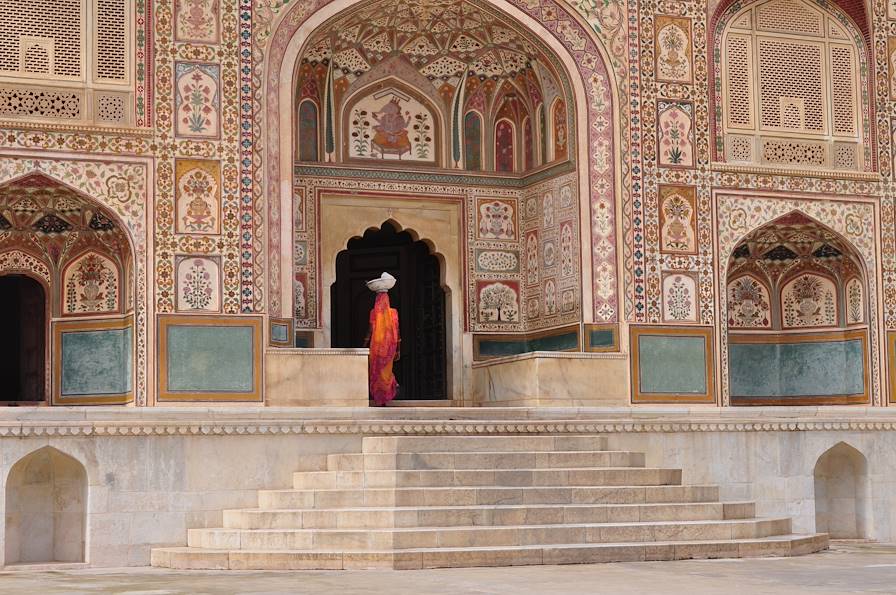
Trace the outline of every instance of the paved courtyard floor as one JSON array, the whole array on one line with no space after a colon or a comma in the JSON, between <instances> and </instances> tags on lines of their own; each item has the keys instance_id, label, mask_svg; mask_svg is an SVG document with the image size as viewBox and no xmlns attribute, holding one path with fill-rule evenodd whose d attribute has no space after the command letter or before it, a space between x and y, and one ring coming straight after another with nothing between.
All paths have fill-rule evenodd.
<instances>
[{"instance_id":1,"label":"paved courtyard floor","mask_svg":"<svg viewBox=\"0 0 896 595\"><path fill-rule=\"evenodd\" d=\"M162 570L147 568L39 572L35 571L0 572L0 594L92 594L165 595L320 593L343 595L374 593L428 595L486 594L607 593L718 594L747 593L755 595L809 593L896 593L896 545L835 544L830 551L798 558L630 563L619 564L397 571L216 572Z\"/></svg>"}]
</instances>

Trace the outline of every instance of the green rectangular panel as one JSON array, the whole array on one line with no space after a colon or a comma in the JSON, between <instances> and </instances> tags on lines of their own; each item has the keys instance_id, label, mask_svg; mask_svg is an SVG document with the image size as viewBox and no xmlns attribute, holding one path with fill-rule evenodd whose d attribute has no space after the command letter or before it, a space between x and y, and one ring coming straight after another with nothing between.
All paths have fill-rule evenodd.
<instances>
[{"instance_id":1,"label":"green rectangular panel","mask_svg":"<svg viewBox=\"0 0 896 595\"><path fill-rule=\"evenodd\" d=\"M691 394L702 395L707 392L706 357L706 341L704 337L682 336L640 335L638 339L640 392L644 394Z\"/></svg>"},{"instance_id":2,"label":"green rectangular panel","mask_svg":"<svg viewBox=\"0 0 896 595\"><path fill-rule=\"evenodd\" d=\"M576 350L579 348L578 333L575 329L567 333L544 336L532 339L528 341L528 351L563 351Z\"/></svg>"},{"instance_id":3,"label":"green rectangular panel","mask_svg":"<svg viewBox=\"0 0 896 595\"><path fill-rule=\"evenodd\" d=\"M480 358L486 358L501 357L521 354L527 352L527 343L524 339L518 340L489 340L483 339L478 342Z\"/></svg>"},{"instance_id":4,"label":"green rectangular panel","mask_svg":"<svg viewBox=\"0 0 896 595\"><path fill-rule=\"evenodd\" d=\"M564 333L549 335L528 339L523 335L517 340L504 338L500 339L490 339L483 337L478 341L478 355L480 359L517 355L537 351L575 351L579 349L579 337L577 329Z\"/></svg>"},{"instance_id":5,"label":"green rectangular panel","mask_svg":"<svg viewBox=\"0 0 896 595\"><path fill-rule=\"evenodd\" d=\"M841 341L808 342L804 343L729 344L729 377L732 397L771 398L817 396L845 396L865 393L864 372L864 352L861 338Z\"/></svg>"},{"instance_id":6,"label":"green rectangular panel","mask_svg":"<svg viewBox=\"0 0 896 595\"><path fill-rule=\"evenodd\" d=\"M288 341L289 337L289 328L287 324L273 323L271 326L271 337L272 341L276 342L281 343Z\"/></svg>"},{"instance_id":7,"label":"green rectangular panel","mask_svg":"<svg viewBox=\"0 0 896 595\"><path fill-rule=\"evenodd\" d=\"M254 389L254 361L253 326L218 326L170 325L167 330L167 392L182 392L247 393Z\"/></svg>"},{"instance_id":8,"label":"green rectangular panel","mask_svg":"<svg viewBox=\"0 0 896 595\"><path fill-rule=\"evenodd\" d=\"M615 332L611 329L592 329L588 334L590 348L611 348L615 346Z\"/></svg>"},{"instance_id":9,"label":"green rectangular panel","mask_svg":"<svg viewBox=\"0 0 896 595\"><path fill-rule=\"evenodd\" d=\"M128 394L132 387L132 328L81 331L63 331L61 335L61 397Z\"/></svg>"}]
</instances>

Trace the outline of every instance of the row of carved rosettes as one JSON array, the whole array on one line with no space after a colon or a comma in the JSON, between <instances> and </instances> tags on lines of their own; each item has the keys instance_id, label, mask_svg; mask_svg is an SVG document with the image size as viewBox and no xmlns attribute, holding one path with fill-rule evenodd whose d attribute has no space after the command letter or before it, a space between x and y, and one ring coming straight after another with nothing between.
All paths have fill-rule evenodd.
<instances>
[{"instance_id":1,"label":"row of carved rosettes","mask_svg":"<svg viewBox=\"0 0 896 595\"><path fill-rule=\"evenodd\" d=\"M134 424L121 423L39 424L0 424L0 439L29 437L60 438L108 437L193 436L226 437L264 435L305 435L314 436L337 435L393 436L484 435L532 435L652 433L793 432L890 432L896 430L896 421L830 420L786 420L727 422L672 420L665 422L538 422L518 421L496 422L396 422L392 421L324 422L289 422L179 423L175 422Z\"/></svg>"}]
</instances>

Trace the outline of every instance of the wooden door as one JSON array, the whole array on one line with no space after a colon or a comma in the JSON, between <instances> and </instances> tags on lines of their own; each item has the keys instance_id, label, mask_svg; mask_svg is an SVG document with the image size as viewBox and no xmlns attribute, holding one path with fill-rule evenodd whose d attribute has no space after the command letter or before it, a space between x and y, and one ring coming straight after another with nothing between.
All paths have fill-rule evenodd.
<instances>
[{"instance_id":1,"label":"wooden door","mask_svg":"<svg viewBox=\"0 0 896 595\"><path fill-rule=\"evenodd\" d=\"M45 399L45 380L46 300L44 289L36 280L20 275L0 276L0 388L0 401L41 401Z\"/></svg>"}]
</instances>

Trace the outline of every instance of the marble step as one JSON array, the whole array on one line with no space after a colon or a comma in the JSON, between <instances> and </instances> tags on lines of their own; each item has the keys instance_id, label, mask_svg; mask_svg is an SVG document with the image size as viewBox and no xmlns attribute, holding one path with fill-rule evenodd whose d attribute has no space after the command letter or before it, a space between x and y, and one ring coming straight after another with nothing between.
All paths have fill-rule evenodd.
<instances>
[{"instance_id":1,"label":"marble step","mask_svg":"<svg viewBox=\"0 0 896 595\"><path fill-rule=\"evenodd\" d=\"M405 470L327 471L306 471L293 473L293 488L298 489L329 489L352 488L480 486L516 487L541 486L648 486L681 484L681 469L633 467L613 468L583 468L521 469Z\"/></svg>"},{"instance_id":2,"label":"marble step","mask_svg":"<svg viewBox=\"0 0 896 595\"><path fill-rule=\"evenodd\" d=\"M457 452L531 452L558 451L584 451L607 450L608 440L606 436L584 435L555 435L535 436L526 435L522 436L383 436L365 437L362 441L362 453L367 454ZM523 425L537 427L537 423Z\"/></svg>"},{"instance_id":3,"label":"marble step","mask_svg":"<svg viewBox=\"0 0 896 595\"><path fill-rule=\"evenodd\" d=\"M675 560L687 559L736 558L803 555L828 549L827 534L801 535L787 534L761 538L725 540L670 541L647 543L558 544L506 547L481 547L358 552L282 550L220 550L185 547L155 548L151 554L151 566L177 569L210 570L297 570L405 569L533 565Z\"/></svg>"},{"instance_id":4,"label":"marble step","mask_svg":"<svg viewBox=\"0 0 896 595\"><path fill-rule=\"evenodd\" d=\"M269 509L383 507L390 506L450 506L548 504L623 504L717 502L719 498L719 487L712 485L672 485L668 486L490 487L483 486L465 487L385 488L352 489L259 490L259 508Z\"/></svg>"},{"instance_id":5,"label":"marble step","mask_svg":"<svg viewBox=\"0 0 896 595\"><path fill-rule=\"evenodd\" d=\"M511 546L562 543L590 543L717 540L758 538L790 533L791 523L790 518L768 518L762 519L643 522L633 523L591 523L552 525L468 526L373 529L193 529L188 530L187 546L209 549L274 549L294 549L317 550L338 549L359 551L389 549Z\"/></svg>"},{"instance_id":6,"label":"marble step","mask_svg":"<svg viewBox=\"0 0 896 595\"><path fill-rule=\"evenodd\" d=\"M395 470L454 469L525 469L548 468L609 467L645 467L645 453L626 451L604 451L554 451L532 452L450 452L371 454L336 454L327 456L327 469L331 471Z\"/></svg>"},{"instance_id":7,"label":"marble step","mask_svg":"<svg viewBox=\"0 0 896 595\"><path fill-rule=\"evenodd\" d=\"M435 507L270 510L260 509L227 510L223 512L223 528L238 529L345 528L441 527L456 526L546 525L550 524L667 521L720 520L747 519L755 516L755 504L751 502L713 502L705 503L598 505L563 505L459 506Z\"/></svg>"}]
</instances>

